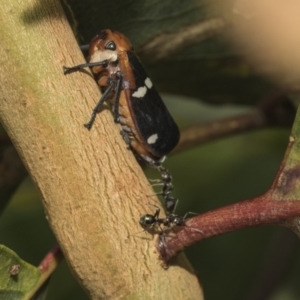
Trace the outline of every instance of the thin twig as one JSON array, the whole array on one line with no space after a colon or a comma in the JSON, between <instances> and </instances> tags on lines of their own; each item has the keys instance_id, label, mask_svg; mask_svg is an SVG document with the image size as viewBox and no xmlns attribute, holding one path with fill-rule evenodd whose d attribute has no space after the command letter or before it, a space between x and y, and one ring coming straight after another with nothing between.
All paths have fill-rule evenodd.
<instances>
[{"instance_id":1,"label":"thin twig","mask_svg":"<svg viewBox=\"0 0 300 300\"><path fill-rule=\"evenodd\" d=\"M192 45L203 41L214 35L218 34L224 30L225 24L224 20L220 18L214 18L212 19L206 20L181 29L175 32L162 33L147 43L140 49L138 49L139 54L146 56L149 61L157 61L162 59L167 58L183 49Z\"/></svg>"},{"instance_id":2,"label":"thin twig","mask_svg":"<svg viewBox=\"0 0 300 300\"><path fill-rule=\"evenodd\" d=\"M181 151L186 150L200 144L224 137L260 128L266 125L265 119L262 113L258 110L253 110L251 113L233 117L204 124L199 124L191 126L182 130L180 140L177 146L172 153Z\"/></svg>"},{"instance_id":3,"label":"thin twig","mask_svg":"<svg viewBox=\"0 0 300 300\"><path fill-rule=\"evenodd\" d=\"M296 112L296 108L286 96L281 92L275 91L262 99L255 109L250 112L245 114L211 122L204 124L197 124L184 129L181 132L181 137L177 146L172 153L176 153L188 149L197 145L217 139L269 126L292 126Z\"/></svg>"}]
</instances>

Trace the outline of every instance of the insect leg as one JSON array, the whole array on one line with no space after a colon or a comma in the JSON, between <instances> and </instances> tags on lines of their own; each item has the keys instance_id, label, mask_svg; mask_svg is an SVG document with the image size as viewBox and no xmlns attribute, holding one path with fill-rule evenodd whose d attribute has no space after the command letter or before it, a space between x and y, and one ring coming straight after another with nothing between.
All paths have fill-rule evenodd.
<instances>
[{"instance_id":1,"label":"insect leg","mask_svg":"<svg viewBox=\"0 0 300 300\"><path fill-rule=\"evenodd\" d=\"M89 44L84 44L86 45L81 45L80 47L81 51L88 51L89 49Z\"/></svg>"},{"instance_id":2,"label":"insect leg","mask_svg":"<svg viewBox=\"0 0 300 300\"><path fill-rule=\"evenodd\" d=\"M105 61L89 63L81 64L76 66L70 67L63 66L63 71L65 75L70 73L73 72L78 71L84 68L89 67L97 66L101 66L101 65L105 67L109 64L109 61L107 60L103 60Z\"/></svg>"},{"instance_id":3,"label":"insect leg","mask_svg":"<svg viewBox=\"0 0 300 300\"><path fill-rule=\"evenodd\" d=\"M192 212L188 212L184 215L183 219L187 219L188 217L189 216L193 215L194 216L198 215L198 213Z\"/></svg>"},{"instance_id":4,"label":"insect leg","mask_svg":"<svg viewBox=\"0 0 300 300\"><path fill-rule=\"evenodd\" d=\"M110 80L109 84L110 84L103 94L99 101L93 110L91 117L88 123L84 124L85 127L90 130L93 124L96 117L97 113L99 113L101 109L104 102L106 101L110 94L113 90L115 88L116 82L115 80Z\"/></svg>"},{"instance_id":5,"label":"insect leg","mask_svg":"<svg viewBox=\"0 0 300 300\"><path fill-rule=\"evenodd\" d=\"M152 187L157 186L163 186L164 184L161 179L148 179L150 182ZM160 193L156 193L155 195L162 195L162 192L158 192Z\"/></svg>"},{"instance_id":6,"label":"insect leg","mask_svg":"<svg viewBox=\"0 0 300 300\"><path fill-rule=\"evenodd\" d=\"M115 123L119 123L120 122L119 111L119 104L120 94L122 86L123 79L121 73L119 72L116 74L118 79L117 80L117 84L115 93L114 102L114 110L113 115L114 113L114 119Z\"/></svg>"},{"instance_id":7,"label":"insect leg","mask_svg":"<svg viewBox=\"0 0 300 300\"><path fill-rule=\"evenodd\" d=\"M131 140L129 134L129 133L124 130L121 130L120 133L122 137L125 142L128 149L129 149L131 144Z\"/></svg>"}]
</instances>

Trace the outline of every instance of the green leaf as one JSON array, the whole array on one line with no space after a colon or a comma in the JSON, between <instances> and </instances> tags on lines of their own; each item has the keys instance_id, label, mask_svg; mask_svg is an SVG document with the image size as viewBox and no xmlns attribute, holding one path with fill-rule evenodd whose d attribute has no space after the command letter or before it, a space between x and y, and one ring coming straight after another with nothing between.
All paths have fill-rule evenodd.
<instances>
[{"instance_id":1,"label":"green leaf","mask_svg":"<svg viewBox=\"0 0 300 300\"><path fill-rule=\"evenodd\" d=\"M41 271L37 268L31 265L24 261L14 252L8 248L3 245L0 245L0 299L11 300L26 299L26 295L35 287L41 276Z\"/></svg>"}]
</instances>

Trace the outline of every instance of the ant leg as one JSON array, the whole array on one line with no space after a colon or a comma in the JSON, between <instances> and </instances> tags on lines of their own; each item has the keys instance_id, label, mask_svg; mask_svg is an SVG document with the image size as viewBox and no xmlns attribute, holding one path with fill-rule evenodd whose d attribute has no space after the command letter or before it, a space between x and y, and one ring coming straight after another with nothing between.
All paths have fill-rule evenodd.
<instances>
[{"instance_id":1,"label":"ant leg","mask_svg":"<svg viewBox=\"0 0 300 300\"><path fill-rule=\"evenodd\" d=\"M190 215L195 215L193 216L198 215L198 213L192 212L188 212L184 215L183 219L188 219L186 218Z\"/></svg>"}]
</instances>

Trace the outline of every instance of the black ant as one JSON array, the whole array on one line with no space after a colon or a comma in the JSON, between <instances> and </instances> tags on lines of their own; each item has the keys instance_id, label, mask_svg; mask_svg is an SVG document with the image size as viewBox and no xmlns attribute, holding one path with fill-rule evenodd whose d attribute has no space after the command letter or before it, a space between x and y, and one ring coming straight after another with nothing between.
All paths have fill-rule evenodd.
<instances>
[{"instance_id":1,"label":"black ant","mask_svg":"<svg viewBox=\"0 0 300 300\"><path fill-rule=\"evenodd\" d=\"M157 206L154 215L150 214L146 214L141 216L139 222L143 228L147 229L152 228L156 226L158 226L162 234L165 231L161 228L161 224L162 226L171 228L174 226L185 226L185 219L188 214L188 212L183 218L176 214L172 213L171 213L164 218L159 218L160 210Z\"/></svg>"},{"instance_id":2,"label":"black ant","mask_svg":"<svg viewBox=\"0 0 300 300\"><path fill-rule=\"evenodd\" d=\"M163 236L165 241L165 232L168 228L174 231L173 228L176 227L182 226L186 226L186 222L185 221L188 215L192 214L193 216L196 213L188 212L182 217L174 213L171 213L164 218L159 218L160 210L159 208L153 205L149 204L151 206L155 207L155 212L152 216L152 214L146 214L141 216L139 222L142 227L147 231L154 228L159 228L159 234ZM200 233L202 234L204 233L200 230L195 228L191 228L192 230ZM160 227L163 226L164 228Z\"/></svg>"},{"instance_id":3,"label":"black ant","mask_svg":"<svg viewBox=\"0 0 300 300\"><path fill-rule=\"evenodd\" d=\"M164 200L164 204L166 211L167 215L171 214L174 215L174 212L178 202L178 199L171 196L170 195L173 189L172 178L172 177L168 170L161 165L157 166L157 168L161 175L162 179L161 180L157 180L155 185L162 185L162 190L159 194L158 192L157 195L162 195L162 196Z\"/></svg>"}]
</instances>

